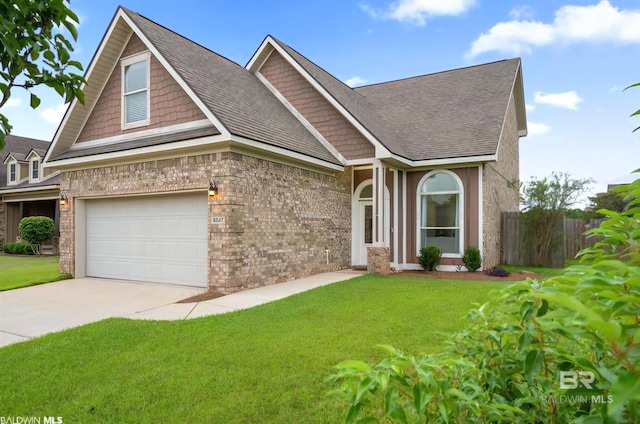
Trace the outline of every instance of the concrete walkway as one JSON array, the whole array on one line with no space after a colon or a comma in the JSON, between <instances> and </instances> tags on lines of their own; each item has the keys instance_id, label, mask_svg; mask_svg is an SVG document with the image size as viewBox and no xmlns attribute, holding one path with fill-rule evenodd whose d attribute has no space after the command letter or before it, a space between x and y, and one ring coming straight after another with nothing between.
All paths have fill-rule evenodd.
<instances>
[{"instance_id":1,"label":"concrete walkway","mask_svg":"<svg viewBox=\"0 0 640 424\"><path fill-rule=\"evenodd\" d=\"M283 298L318 287L353 278L364 273L347 270L320 274L306 278L244 291L215 299L194 303L174 303L181 300L203 293L206 289L189 287L92 278L83 278L0 292L0 347L50 333L102 320L111 317L157 320L180 320L224 313L248 308Z\"/></svg>"}]
</instances>

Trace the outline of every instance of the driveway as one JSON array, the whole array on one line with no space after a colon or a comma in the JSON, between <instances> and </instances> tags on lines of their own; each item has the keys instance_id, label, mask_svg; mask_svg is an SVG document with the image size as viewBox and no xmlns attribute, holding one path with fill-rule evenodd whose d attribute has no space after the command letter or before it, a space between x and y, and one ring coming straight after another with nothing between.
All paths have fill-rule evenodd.
<instances>
[{"instance_id":1,"label":"driveway","mask_svg":"<svg viewBox=\"0 0 640 424\"><path fill-rule=\"evenodd\" d=\"M80 278L19 289L0 292L0 347L16 342L112 317L127 317L166 305L204 292L207 289L159 284L141 283L93 278Z\"/></svg>"}]
</instances>

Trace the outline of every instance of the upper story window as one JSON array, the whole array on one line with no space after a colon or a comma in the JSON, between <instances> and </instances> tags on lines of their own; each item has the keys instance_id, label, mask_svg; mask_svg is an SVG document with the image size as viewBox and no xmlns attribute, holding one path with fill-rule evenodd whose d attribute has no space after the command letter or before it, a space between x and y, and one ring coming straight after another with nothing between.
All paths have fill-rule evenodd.
<instances>
[{"instance_id":1,"label":"upper story window","mask_svg":"<svg viewBox=\"0 0 640 424\"><path fill-rule=\"evenodd\" d=\"M31 160L30 164L31 164L30 178L31 182L38 181L40 178L40 160L38 159L33 159L35 160Z\"/></svg>"},{"instance_id":2,"label":"upper story window","mask_svg":"<svg viewBox=\"0 0 640 424\"><path fill-rule=\"evenodd\" d=\"M150 124L149 114L150 104L149 90L150 54L148 53L138 54L122 60L122 115L122 119L123 129L133 128Z\"/></svg>"},{"instance_id":3,"label":"upper story window","mask_svg":"<svg viewBox=\"0 0 640 424\"><path fill-rule=\"evenodd\" d=\"M428 246L436 246L440 248L444 256L454 257L462 254L463 248L462 238L463 208L463 190L461 181L453 172L443 170L429 173L421 180L418 186L418 249Z\"/></svg>"},{"instance_id":4,"label":"upper story window","mask_svg":"<svg viewBox=\"0 0 640 424\"><path fill-rule=\"evenodd\" d=\"M18 176L18 169L17 164L16 162L12 162L7 166L9 167L8 174L8 183L10 184L14 184L17 182Z\"/></svg>"}]
</instances>

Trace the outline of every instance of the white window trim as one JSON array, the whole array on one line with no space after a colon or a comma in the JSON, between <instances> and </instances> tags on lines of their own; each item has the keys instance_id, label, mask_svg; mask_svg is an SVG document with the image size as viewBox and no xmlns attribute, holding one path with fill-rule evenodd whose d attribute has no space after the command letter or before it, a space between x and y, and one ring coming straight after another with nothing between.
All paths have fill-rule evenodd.
<instances>
[{"instance_id":1,"label":"white window trim","mask_svg":"<svg viewBox=\"0 0 640 424\"><path fill-rule=\"evenodd\" d=\"M34 183L39 182L42 178L42 166L40 158L34 158L29 161L29 181L30 183ZM37 178L33 178L33 164L34 162L38 162L38 176Z\"/></svg>"},{"instance_id":2,"label":"white window trim","mask_svg":"<svg viewBox=\"0 0 640 424\"><path fill-rule=\"evenodd\" d=\"M150 63L151 53L147 51L142 53L137 54L121 59L121 122L122 130L125 130L150 125ZM147 74L146 77L147 85L146 89L147 93L147 119L130 123L126 123L125 94L125 68L128 66L142 61L146 61L146 70ZM144 91L142 90L137 90L126 94L133 94Z\"/></svg>"},{"instance_id":3,"label":"white window trim","mask_svg":"<svg viewBox=\"0 0 640 424\"><path fill-rule=\"evenodd\" d=\"M464 250L464 186L461 180L457 174L449 170L443 169L438 169L429 172L422 177L417 185L416 204L416 255L420 257L421 241L421 196L427 194L431 195L436 194L458 194L458 228L460 233L459 240L459 253L442 253L442 257L447 258L462 258ZM457 191L422 192L421 188L424 182L431 176L437 173L444 173L453 177L457 183L459 188ZM441 229L446 227L437 227Z\"/></svg>"},{"instance_id":4,"label":"white window trim","mask_svg":"<svg viewBox=\"0 0 640 424\"><path fill-rule=\"evenodd\" d=\"M20 167L16 160L11 160L7 165L7 185L17 185L20 180ZM15 167L15 179L11 181L11 166L14 165Z\"/></svg>"}]
</instances>

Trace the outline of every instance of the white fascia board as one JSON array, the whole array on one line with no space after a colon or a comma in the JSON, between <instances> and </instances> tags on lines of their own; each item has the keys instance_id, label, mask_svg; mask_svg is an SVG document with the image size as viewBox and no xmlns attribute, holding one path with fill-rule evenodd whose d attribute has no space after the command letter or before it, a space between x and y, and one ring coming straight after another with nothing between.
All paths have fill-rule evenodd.
<instances>
[{"instance_id":1,"label":"white fascia board","mask_svg":"<svg viewBox=\"0 0 640 424\"><path fill-rule=\"evenodd\" d=\"M1 190L0 193L1 195L8 194L17 193L28 192L41 191L55 189L59 189L59 185L49 185L47 186L32 187L28 187L13 189L9 189Z\"/></svg>"},{"instance_id":2,"label":"white fascia board","mask_svg":"<svg viewBox=\"0 0 640 424\"><path fill-rule=\"evenodd\" d=\"M357 167L366 166L368 170L372 168L372 164L375 159L376 158L364 158L362 159L357 159L347 160L346 162L346 166L353 166Z\"/></svg>"},{"instance_id":3,"label":"white fascia board","mask_svg":"<svg viewBox=\"0 0 640 424\"><path fill-rule=\"evenodd\" d=\"M319 131L309 122L304 117L269 81L260 73L256 72L255 74L257 77L278 100L288 109L290 113L294 115L299 122L319 141L341 164L345 165L347 161L331 143L323 137Z\"/></svg>"},{"instance_id":4,"label":"white fascia board","mask_svg":"<svg viewBox=\"0 0 640 424\"><path fill-rule=\"evenodd\" d=\"M155 57L164 67L174 79L211 122L216 126L223 136L229 138L231 134L226 127L204 104L202 101L184 81L175 70L148 39L144 34L126 14L121 10L118 11L119 15L130 27L149 49Z\"/></svg>"},{"instance_id":5,"label":"white fascia board","mask_svg":"<svg viewBox=\"0 0 640 424\"><path fill-rule=\"evenodd\" d=\"M518 136L521 137L526 137L528 134L528 130L524 129L526 130L519 130L518 132Z\"/></svg>"},{"instance_id":6,"label":"white fascia board","mask_svg":"<svg viewBox=\"0 0 640 424\"><path fill-rule=\"evenodd\" d=\"M269 42L273 48L281 54L283 58L303 76L308 83L309 83L335 108L370 142L373 144L376 149L376 156L378 156L378 151L382 152L380 156L384 156L384 152L391 154L386 147L357 120L332 96L300 65L274 40L269 35L263 43L264 47Z\"/></svg>"},{"instance_id":7,"label":"white fascia board","mask_svg":"<svg viewBox=\"0 0 640 424\"><path fill-rule=\"evenodd\" d=\"M290 158L296 161L305 162L313 165L338 171L344 171L344 167L341 165L335 164L303 154L295 152L282 148L270 145L264 143L249 139L240 136L232 135L230 140L244 146L245 146L264 151L287 158Z\"/></svg>"},{"instance_id":8,"label":"white fascia board","mask_svg":"<svg viewBox=\"0 0 640 424\"><path fill-rule=\"evenodd\" d=\"M86 164L102 161L131 157L137 157L147 154L172 151L186 148L199 147L205 148L222 142L229 141L229 138L220 135L191 139L178 142L167 143L161 145L151 146L122 151L99 154L74 158L57 160L49 162L46 166L57 168ZM138 161L145 161L143 157ZM82 169L81 166L75 168Z\"/></svg>"},{"instance_id":9,"label":"white fascia board","mask_svg":"<svg viewBox=\"0 0 640 424\"><path fill-rule=\"evenodd\" d=\"M428 160L412 161L393 154L392 158L406 164L408 168L415 168L453 165L466 164L476 164L480 162L496 161L496 155L469 156L465 157L454 158L438 159Z\"/></svg>"},{"instance_id":10,"label":"white fascia board","mask_svg":"<svg viewBox=\"0 0 640 424\"><path fill-rule=\"evenodd\" d=\"M250 70L256 65L257 65L256 73L262 65L266 60L266 57L261 63L257 64L258 59L262 53L267 47L267 46L275 44L270 36L267 36L263 41L259 47L255 52L245 67L248 71L254 72Z\"/></svg>"}]
</instances>

